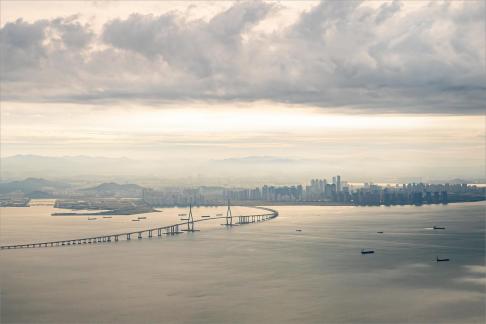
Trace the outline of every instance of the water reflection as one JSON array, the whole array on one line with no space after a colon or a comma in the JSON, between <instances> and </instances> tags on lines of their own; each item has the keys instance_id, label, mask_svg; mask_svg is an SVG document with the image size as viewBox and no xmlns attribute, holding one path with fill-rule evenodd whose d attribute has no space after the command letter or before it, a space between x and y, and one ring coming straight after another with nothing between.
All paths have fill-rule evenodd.
<instances>
[{"instance_id":1,"label":"water reflection","mask_svg":"<svg viewBox=\"0 0 486 324\"><path fill-rule=\"evenodd\" d=\"M104 245L7 251L0 252L2 264L2 303L1 322L98 322L231 323L414 322L430 322L483 323L485 319L485 237L484 203L441 206L356 208L352 207L276 207L281 216L269 222L228 228L215 224L199 232L152 240L144 240ZM55 230L50 227L53 217L18 209L11 214L2 213L2 240L21 240L31 235L60 235L58 231L84 234L108 229L115 230L140 224L131 224L130 217L96 221L94 225L83 219L56 220ZM145 226L150 222L173 222L171 217L188 211L183 209L165 210L161 213L147 216ZM223 213L224 209L195 209L196 215ZM452 262L436 263L436 255L450 257ZM364 256L359 252L366 247L374 249L376 254ZM445 226L443 231L424 230L437 224Z\"/></svg>"}]
</instances>

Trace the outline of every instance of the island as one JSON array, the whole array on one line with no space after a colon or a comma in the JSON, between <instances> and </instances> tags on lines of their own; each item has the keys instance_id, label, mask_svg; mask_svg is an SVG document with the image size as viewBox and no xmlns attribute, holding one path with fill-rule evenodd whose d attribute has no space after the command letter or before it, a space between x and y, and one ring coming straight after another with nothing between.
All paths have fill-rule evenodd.
<instances>
[{"instance_id":1,"label":"island","mask_svg":"<svg viewBox=\"0 0 486 324\"><path fill-rule=\"evenodd\" d=\"M50 214L53 216L83 216L90 215L88 216L97 215L130 215L154 212L159 212L141 199L133 198L90 198L88 199L60 199L56 200L54 207L58 208L76 210L80 210L80 212L58 212ZM94 211L98 210L98 212L86 212L86 210L90 211Z\"/></svg>"}]
</instances>

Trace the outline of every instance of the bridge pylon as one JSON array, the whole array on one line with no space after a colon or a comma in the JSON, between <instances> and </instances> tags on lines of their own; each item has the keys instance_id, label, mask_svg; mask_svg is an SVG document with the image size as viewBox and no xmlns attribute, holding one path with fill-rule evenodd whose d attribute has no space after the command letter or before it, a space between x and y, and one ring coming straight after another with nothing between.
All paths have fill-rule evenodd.
<instances>
[{"instance_id":1,"label":"bridge pylon","mask_svg":"<svg viewBox=\"0 0 486 324\"><path fill-rule=\"evenodd\" d=\"M194 222L192 212L192 204L190 204L189 215L188 213L187 222L187 231L194 231Z\"/></svg>"},{"instance_id":2,"label":"bridge pylon","mask_svg":"<svg viewBox=\"0 0 486 324\"><path fill-rule=\"evenodd\" d=\"M187 229L184 231L191 232L200 231L195 229L194 228L194 223L195 223L193 218L192 209L192 204L190 204L190 208L189 213L187 217Z\"/></svg>"},{"instance_id":3,"label":"bridge pylon","mask_svg":"<svg viewBox=\"0 0 486 324\"><path fill-rule=\"evenodd\" d=\"M227 210L226 217L226 226L233 226L233 219L230 204L230 200L228 200Z\"/></svg>"}]
</instances>

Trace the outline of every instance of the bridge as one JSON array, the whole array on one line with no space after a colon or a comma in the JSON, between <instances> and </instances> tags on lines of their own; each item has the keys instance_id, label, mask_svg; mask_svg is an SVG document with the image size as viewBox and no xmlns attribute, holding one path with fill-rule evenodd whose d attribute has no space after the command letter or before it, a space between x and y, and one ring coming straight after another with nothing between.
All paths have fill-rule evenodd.
<instances>
[{"instance_id":1,"label":"bridge","mask_svg":"<svg viewBox=\"0 0 486 324\"><path fill-rule=\"evenodd\" d=\"M278 216L278 211L264 207L252 207L263 211L267 213L239 216L232 216L231 208L228 201L227 211L225 216L210 217L194 220L192 213L192 206L189 207L189 213L187 218L181 219L185 222L170 225L129 232L88 237L64 240L8 245L0 246L0 249L11 249L34 248L77 245L105 243L117 242L121 240L129 241L133 238L140 239L147 238L151 238L155 236L160 237L163 235L175 235L187 232L196 232L195 225L196 223L220 219L224 219L226 223L220 224L224 226L236 226L253 223L266 221L274 218ZM233 218L237 218L237 222L233 222Z\"/></svg>"}]
</instances>

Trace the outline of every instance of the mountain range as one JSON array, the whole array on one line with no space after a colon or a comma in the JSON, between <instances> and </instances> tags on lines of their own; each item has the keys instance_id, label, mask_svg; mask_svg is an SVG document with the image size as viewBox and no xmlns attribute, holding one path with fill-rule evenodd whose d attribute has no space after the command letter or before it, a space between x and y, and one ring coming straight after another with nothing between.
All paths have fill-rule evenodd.
<instances>
[{"instance_id":1,"label":"mountain range","mask_svg":"<svg viewBox=\"0 0 486 324\"><path fill-rule=\"evenodd\" d=\"M66 183L61 182L51 181L39 178L28 178L24 180L0 183L0 194L15 192L21 192L27 195L37 192L48 192L60 190L65 189L70 187L70 185Z\"/></svg>"}]
</instances>

